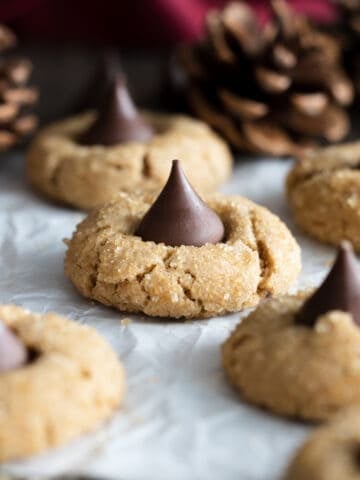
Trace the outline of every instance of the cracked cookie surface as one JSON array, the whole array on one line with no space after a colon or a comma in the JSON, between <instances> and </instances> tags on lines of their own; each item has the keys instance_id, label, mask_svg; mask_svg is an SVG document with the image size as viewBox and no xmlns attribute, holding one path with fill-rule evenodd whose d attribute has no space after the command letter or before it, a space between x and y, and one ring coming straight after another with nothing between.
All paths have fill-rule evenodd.
<instances>
[{"instance_id":1,"label":"cracked cookie surface","mask_svg":"<svg viewBox=\"0 0 360 480\"><path fill-rule=\"evenodd\" d=\"M187 246L173 247L144 240L132 234L152 203L152 197L130 195L122 193L111 203L91 213L78 227L68 245L65 263L66 274L83 296L128 312L142 312L151 316L183 318L205 318L239 310L256 304L262 297L285 292L298 276L301 267L299 247L286 226L274 215L267 210L242 197L217 194L205 197L205 201L221 218L225 226L226 241L216 244L207 244L200 247Z\"/></svg>"},{"instance_id":2,"label":"cracked cookie surface","mask_svg":"<svg viewBox=\"0 0 360 480\"><path fill-rule=\"evenodd\" d=\"M160 190L168 178L172 160L180 159L187 177L196 190L205 192L214 190L230 176L232 167L232 158L229 150L224 141L203 123L185 116L143 112L143 116L155 129L157 133L149 142L141 143L131 142L113 146L87 146L79 144L76 139L91 125L95 118L94 114L90 112L51 125L40 132L32 143L27 153L26 166L27 178L33 188L50 198L83 209L91 209L107 202L120 191L131 192L138 190L142 192Z\"/></svg>"},{"instance_id":3,"label":"cracked cookie surface","mask_svg":"<svg viewBox=\"0 0 360 480\"><path fill-rule=\"evenodd\" d=\"M319 317L314 327L310 328L296 323L295 316L301 307L307 295L300 294L296 296L285 296L264 301L259 307L240 323L223 346L223 363L231 383L241 392L243 399L279 414L311 420L325 420L341 408L360 402L360 364L359 360L360 340L360 329L349 314L338 311L333 311Z\"/></svg>"},{"instance_id":4,"label":"cracked cookie surface","mask_svg":"<svg viewBox=\"0 0 360 480\"><path fill-rule=\"evenodd\" d=\"M300 449L291 463L283 480L358 480L360 477L359 451L360 439L360 407L353 407L341 412L332 419L324 426L316 429L305 443Z\"/></svg>"},{"instance_id":5,"label":"cracked cookie surface","mask_svg":"<svg viewBox=\"0 0 360 480\"><path fill-rule=\"evenodd\" d=\"M33 313L13 305L0 306L0 319L17 334L26 346L36 353L34 360L22 367L5 373L0 373L0 461L3 462L40 453L49 448L61 445L84 433L94 429L101 422L109 418L121 401L124 390L124 375L122 367L113 351L101 336L92 328L77 324L52 313L42 315Z\"/></svg>"},{"instance_id":6,"label":"cracked cookie surface","mask_svg":"<svg viewBox=\"0 0 360 480\"><path fill-rule=\"evenodd\" d=\"M287 179L287 195L297 223L309 234L324 242L337 245L344 239L349 240L357 251L360 251L360 141L316 150L305 156L298 161L290 172Z\"/></svg>"}]
</instances>

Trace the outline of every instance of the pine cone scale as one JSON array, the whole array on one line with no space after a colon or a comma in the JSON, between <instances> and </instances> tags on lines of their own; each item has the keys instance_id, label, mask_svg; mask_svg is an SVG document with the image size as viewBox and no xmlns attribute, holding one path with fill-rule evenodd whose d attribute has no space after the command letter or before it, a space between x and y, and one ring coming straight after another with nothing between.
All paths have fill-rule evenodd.
<instances>
[{"instance_id":1,"label":"pine cone scale","mask_svg":"<svg viewBox=\"0 0 360 480\"><path fill-rule=\"evenodd\" d=\"M12 132L4 130L0 130L0 151L4 151L16 144L17 139L16 135Z\"/></svg>"},{"instance_id":2,"label":"pine cone scale","mask_svg":"<svg viewBox=\"0 0 360 480\"><path fill-rule=\"evenodd\" d=\"M13 87L15 88L8 88L3 94L3 99L7 102L17 104L28 105L32 105L37 101L38 95L37 91L32 88L23 87L19 88Z\"/></svg>"},{"instance_id":3,"label":"pine cone scale","mask_svg":"<svg viewBox=\"0 0 360 480\"><path fill-rule=\"evenodd\" d=\"M306 115L311 116L315 116L321 114L328 105L328 98L325 93L317 92L318 93L303 94L299 94L301 93L291 95L290 100L292 106L299 112Z\"/></svg>"},{"instance_id":4,"label":"pine cone scale","mask_svg":"<svg viewBox=\"0 0 360 480\"><path fill-rule=\"evenodd\" d=\"M268 69L264 67L259 67L255 69L255 76L257 80L258 84L265 92L274 93L278 94L284 92L290 88L291 82L291 78L288 76Z\"/></svg>"},{"instance_id":5,"label":"pine cone scale","mask_svg":"<svg viewBox=\"0 0 360 480\"><path fill-rule=\"evenodd\" d=\"M264 116L268 113L268 106L264 103L260 102L250 99L238 97L231 92L224 89L220 89L218 93L220 99L225 108L226 108L235 115L251 120L262 118Z\"/></svg>"},{"instance_id":6,"label":"pine cone scale","mask_svg":"<svg viewBox=\"0 0 360 480\"><path fill-rule=\"evenodd\" d=\"M273 53L273 59L274 63L278 68L283 69L289 69L294 68L297 63L297 59L295 54L289 49L285 46L281 44L274 46Z\"/></svg>"},{"instance_id":7,"label":"pine cone scale","mask_svg":"<svg viewBox=\"0 0 360 480\"><path fill-rule=\"evenodd\" d=\"M16 133L19 134L25 135L31 132L36 128L38 123L37 118L35 115L29 114L30 115L23 116L15 121L13 128Z\"/></svg>"},{"instance_id":8,"label":"pine cone scale","mask_svg":"<svg viewBox=\"0 0 360 480\"><path fill-rule=\"evenodd\" d=\"M19 110L18 106L16 104L6 103L8 104L4 104L0 105L0 122L3 123L8 123L12 121L17 115Z\"/></svg>"},{"instance_id":9,"label":"pine cone scale","mask_svg":"<svg viewBox=\"0 0 360 480\"><path fill-rule=\"evenodd\" d=\"M1 70L1 74L5 76L9 81L17 85L21 85L25 84L28 80L30 76L32 71L32 67L31 62L25 59L15 59L7 61L2 67Z\"/></svg>"},{"instance_id":10,"label":"pine cone scale","mask_svg":"<svg viewBox=\"0 0 360 480\"><path fill-rule=\"evenodd\" d=\"M232 39L236 41L239 48L250 56L256 56L263 50L264 44L254 15L250 7L245 4L235 2L227 5L224 9L222 15L217 14L219 21L223 28L225 38L227 33Z\"/></svg>"}]
</instances>

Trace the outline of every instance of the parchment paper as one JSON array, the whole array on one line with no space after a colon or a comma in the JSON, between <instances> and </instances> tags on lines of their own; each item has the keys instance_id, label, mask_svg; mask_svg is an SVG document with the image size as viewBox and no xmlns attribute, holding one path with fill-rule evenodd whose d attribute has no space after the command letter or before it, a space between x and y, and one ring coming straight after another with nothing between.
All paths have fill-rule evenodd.
<instances>
[{"instance_id":1,"label":"parchment paper","mask_svg":"<svg viewBox=\"0 0 360 480\"><path fill-rule=\"evenodd\" d=\"M95 432L63 448L34 459L2 466L6 471L23 475L50 475L70 471L123 480L183 480L274 480L279 478L294 451L306 436L310 427L282 419L245 404L227 383L220 362L220 345L239 320L240 314L202 321L168 323L124 314L81 298L63 274L64 238L69 237L84 214L47 203L28 189L23 178L23 154L7 154L0 164L0 302L17 304L38 312L55 311L77 321L91 325L107 338L126 367L128 388L124 408L115 415L112 421ZM316 285L323 277L333 256L333 250L302 235L292 222L283 193L283 180L292 162L265 159L237 163L233 178L222 190L227 193L240 193L266 206L286 221L302 246L303 271L299 283L300 288ZM125 318L133 319L130 323L121 320Z\"/></svg>"}]
</instances>

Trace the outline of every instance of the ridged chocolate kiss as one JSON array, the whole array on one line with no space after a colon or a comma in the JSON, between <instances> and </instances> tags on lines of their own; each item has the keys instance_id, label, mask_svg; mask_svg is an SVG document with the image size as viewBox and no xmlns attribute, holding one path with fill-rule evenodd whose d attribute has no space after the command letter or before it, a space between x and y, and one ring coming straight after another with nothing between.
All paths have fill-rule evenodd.
<instances>
[{"instance_id":1,"label":"ridged chocolate kiss","mask_svg":"<svg viewBox=\"0 0 360 480\"><path fill-rule=\"evenodd\" d=\"M125 79L121 74L116 74L109 85L103 99L103 103L99 110L97 118L88 131L83 134L80 138L80 143L87 145L114 145L133 141L138 142L148 141L155 133L153 129L141 116L138 112L130 96Z\"/></svg>"},{"instance_id":2,"label":"ridged chocolate kiss","mask_svg":"<svg viewBox=\"0 0 360 480\"><path fill-rule=\"evenodd\" d=\"M9 372L7 371L13 370L20 367L26 363L28 359L28 351L26 347L16 335L0 321L0 373Z\"/></svg>"},{"instance_id":3,"label":"ridged chocolate kiss","mask_svg":"<svg viewBox=\"0 0 360 480\"><path fill-rule=\"evenodd\" d=\"M174 160L168 181L159 196L143 218L135 234L141 237L145 241L151 241L172 246L188 245L195 246L201 246L207 243L220 243L224 236L224 226L218 215L205 204L193 189L186 178L178 160Z\"/></svg>"},{"instance_id":4,"label":"ridged chocolate kiss","mask_svg":"<svg viewBox=\"0 0 360 480\"><path fill-rule=\"evenodd\" d=\"M333 310L338 310L350 313L355 323L360 326L360 270L350 242L342 242L340 247L334 264L325 280L312 296L307 300L298 314L297 318L297 322L312 327L319 316Z\"/></svg>"}]
</instances>

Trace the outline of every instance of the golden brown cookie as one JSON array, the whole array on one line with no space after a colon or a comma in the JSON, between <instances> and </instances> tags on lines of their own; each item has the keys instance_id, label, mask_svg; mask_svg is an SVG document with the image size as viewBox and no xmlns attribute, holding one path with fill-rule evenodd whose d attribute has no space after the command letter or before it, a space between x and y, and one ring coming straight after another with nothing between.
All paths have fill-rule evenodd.
<instances>
[{"instance_id":1,"label":"golden brown cookie","mask_svg":"<svg viewBox=\"0 0 360 480\"><path fill-rule=\"evenodd\" d=\"M35 314L12 305L0 306L0 319L15 332L25 345L35 353L33 360L24 366L0 375L0 462L40 453L49 448L61 445L84 433L93 429L111 416L121 400L124 392L124 372L115 354L101 337L92 328L77 324L55 314L51 313L45 315Z\"/></svg>"},{"instance_id":2,"label":"golden brown cookie","mask_svg":"<svg viewBox=\"0 0 360 480\"><path fill-rule=\"evenodd\" d=\"M294 166L287 179L287 195L297 223L308 233L321 241L337 245L344 239L350 240L356 250L360 252L360 141L316 150L301 158Z\"/></svg>"},{"instance_id":3,"label":"golden brown cookie","mask_svg":"<svg viewBox=\"0 0 360 480\"><path fill-rule=\"evenodd\" d=\"M180 158L184 169L193 186L202 191L213 191L229 177L232 167L232 159L228 146L206 124L185 116L154 113L143 113L144 118L153 126L157 133L149 142L132 142L111 146L88 146L80 144L77 139L95 121L95 114L87 113L56 123L42 130L34 140L28 151L26 165L27 178L34 188L51 199L85 209L89 209L107 202L120 191L132 192L136 190L143 191L158 191L164 184L168 176L173 158Z\"/></svg>"},{"instance_id":4,"label":"golden brown cookie","mask_svg":"<svg viewBox=\"0 0 360 480\"><path fill-rule=\"evenodd\" d=\"M91 213L78 227L68 245L65 263L66 274L83 296L128 312L142 312L152 316L167 317L203 318L220 315L254 305L265 296L285 292L298 276L301 267L299 247L286 226L274 215L267 210L240 196L211 195L206 198L206 202L220 217L225 226L225 241L215 244L206 244L200 247L184 246L175 247L143 240L133 235L153 199L122 193L111 203Z\"/></svg>"},{"instance_id":5,"label":"golden brown cookie","mask_svg":"<svg viewBox=\"0 0 360 480\"><path fill-rule=\"evenodd\" d=\"M359 480L360 476L360 411L359 407L353 407L341 412L332 419L329 423L322 427L315 430L299 451L291 463L283 480Z\"/></svg>"},{"instance_id":6,"label":"golden brown cookie","mask_svg":"<svg viewBox=\"0 0 360 480\"><path fill-rule=\"evenodd\" d=\"M313 327L305 326L297 323L295 317L304 303L304 294L296 296L286 296L265 301L253 312L240 323L223 346L223 364L231 382L247 401L266 408L278 414L312 420L324 420L342 408L360 402L360 328L354 322L350 314L338 311L331 311L319 317Z\"/></svg>"}]
</instances>

